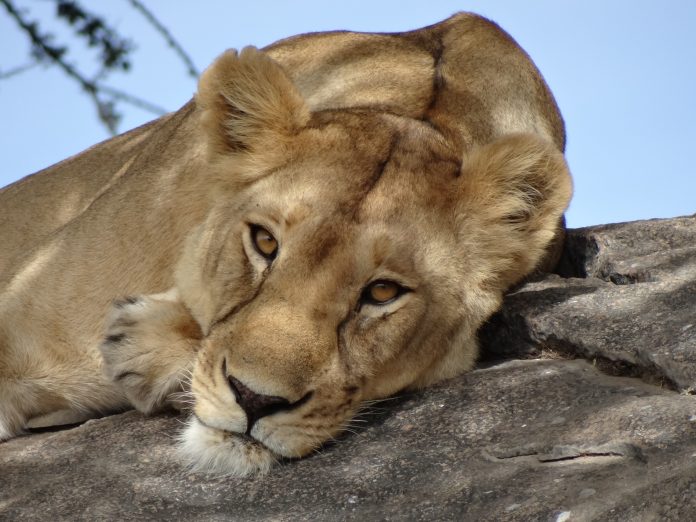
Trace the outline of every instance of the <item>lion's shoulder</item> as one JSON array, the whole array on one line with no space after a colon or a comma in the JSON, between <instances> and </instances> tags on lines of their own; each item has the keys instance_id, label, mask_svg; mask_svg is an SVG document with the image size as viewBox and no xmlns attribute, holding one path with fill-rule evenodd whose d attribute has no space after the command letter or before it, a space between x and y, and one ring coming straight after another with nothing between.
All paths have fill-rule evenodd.
<instances>
[{"instance_id":1,"label":"lion's shoulder","mask_svg":"<svg viewBox=\"0 0 696 522\"><path fill-rule=\"evenodd\" d=\"M194 109L194 104L190 102L178 111L142 125L123 134L106 140L60 162L28 176L0 190L0 242L3 246L3 254L0 258L0 283L13 272L12 268L37 247L50 239L94 204L112 186L121 181L135 186L146 183L145 178L137 175L138 167L147 163L148 167L163 165L169 161L177 161L189 153L189 148L181 145L189 141L195 131L193 127L182 123L189 120ZM168 144L177 129L184 129L175 140L179 147Z\"/></svg>"}]
</instances>

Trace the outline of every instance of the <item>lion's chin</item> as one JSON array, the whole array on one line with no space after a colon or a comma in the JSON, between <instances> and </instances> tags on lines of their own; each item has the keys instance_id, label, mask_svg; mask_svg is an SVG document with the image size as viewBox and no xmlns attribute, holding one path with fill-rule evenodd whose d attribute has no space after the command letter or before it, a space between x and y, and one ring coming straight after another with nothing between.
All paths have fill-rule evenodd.
<instances>
[{"instance_id":1,"label":"lion's chin","mask_svg":"<svg viewBox=\"0 0 696 522\"><path fill-rule=\"evenodd\" d=\"M270 450L261 444L243 436L209 427L203 424L195 417L191 417L179 438L179 450L183 457L189 464L192 470L219 475L241 477L257 474L265 474L278 459Z\"/></svg>"}]
</instances>

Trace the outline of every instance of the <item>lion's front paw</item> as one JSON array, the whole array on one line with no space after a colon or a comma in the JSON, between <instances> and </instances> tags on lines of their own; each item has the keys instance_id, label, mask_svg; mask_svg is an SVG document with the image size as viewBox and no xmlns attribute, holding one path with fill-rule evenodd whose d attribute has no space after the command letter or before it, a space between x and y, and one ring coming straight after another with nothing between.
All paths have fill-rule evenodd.
<instances>
[{"instance_id":1,"label":"lion's front paw","mask_svg":"<svg viewBox=\"0 0 696 522\"><path fill-rule=\"evenodd\" d=\"M148 413L166 406L185 407L184 394L179 393L185 391L195 355L201 335L199 328L184 306L169 293L150 296L129 297L114 302L107 322L106 335L100 347L105 373L124 393L133 406L143 412Z\"/></svg>"}]
</instances>

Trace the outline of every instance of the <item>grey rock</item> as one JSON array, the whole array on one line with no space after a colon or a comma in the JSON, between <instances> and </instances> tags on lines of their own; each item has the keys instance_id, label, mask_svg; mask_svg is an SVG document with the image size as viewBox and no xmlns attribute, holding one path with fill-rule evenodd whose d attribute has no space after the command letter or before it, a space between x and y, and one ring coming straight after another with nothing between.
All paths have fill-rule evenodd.
<instances>
[{"instance_id":1,"label":"grey rock","mask_svg":"<svg viewBox=\"0 0 696 522\"><path fill-rule=\"evenodd\" d=\"M696 215L686 217L667 219L658 219L582 228L569 231L566 242L566 248L562 267L560 271L563 275L581 277L594 277L620 285L643 282L689 278L693 281L693 267L696 260ZM682 267L687 267L691 272L681 273Z\"/></svg>"},{"instance_id":2,"label":"grey rock","mask_svg":"<svg viewBox=\"0 0 696 522\"><path fill-rule=\"evenodd\" d=\"M693 253L696 219L692 217L571 230L563 277L554 275L522 285L509 296L501 313L483 330L487 356L478 370L418 393L405 395L378 405L355 422L356 430L309 458L281 463L267 476L233 479L188 473L179 460L174 439L182 418L170 414L146 418L134 411L103 418L63 431L29 435L0 444L0 520L140 520L144 519L231 520L696 520L696 399L687 393L695 381L696 269Z\"/></svg>"},{"instance_id":3,"label":"grey rock","mask_svg":"<svg viewBox=\"0 0 696 522\"><path fill-rule=\"evenodd\" d=\"M567 511L577 520L621 518L631 511L643 514L642 505L659 519L696 513L691 477L696 474L696 404L695 399L628 378L607 376L583 361L534 360L508 362L474 372L434 388L397 400L368 425L312 457L279 465L270 475L248 479L224 479L186 473L177 460L173 435L180 425L175 417L163 416L146 419L134 412L92 421L72 430L17 439L3 444L0 454L0 505L4 516L11 520L67 519L306 520L531 520L552 520Z\"/></svg>"},{"instance_id":4,"label":"grey rock","mask_svg":"<svg viewBox=\"0 0 696 522\"><path fill-rule=\"evenodd\" d=\"M592 360L611 373L637 376L683 391L696 389L696 216L665 220L653 220L570 230L560 276L550 276L524 285L509 294L503 308L481 332L486 357L532 357L545 356L582 357Z\"/></svg>"}]
</instances>

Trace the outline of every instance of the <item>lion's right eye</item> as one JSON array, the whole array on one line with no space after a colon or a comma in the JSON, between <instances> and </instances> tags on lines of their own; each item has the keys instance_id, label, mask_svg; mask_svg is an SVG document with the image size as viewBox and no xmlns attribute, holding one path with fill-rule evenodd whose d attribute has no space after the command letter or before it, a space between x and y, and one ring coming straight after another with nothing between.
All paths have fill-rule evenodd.
<instances>
[{"instance_id":1,"label":"lion's right eye","mask_svg":"<svg viewBox=\"0 0 696 522\"><path fill-rule=\"evenodd\" d=\"M410 290L393 281L387 280L377 280L366 287L363 291L361 297L361 303L365 304L380 305L387 304L395 300L403 294Z\"/></svg>"},{"instance_id":2,"label":"lion's right eye","mask_svg":"<svg viewBox=\"0 0 696 522\"><path fill-rule=\"evenodd\" d=\"M269 231L262 227L257 225L251 225L251 237L253 245L259 254L271 262L276 257L278 249L278 243L274 236Z\"/></svg>"}]
</instances>

